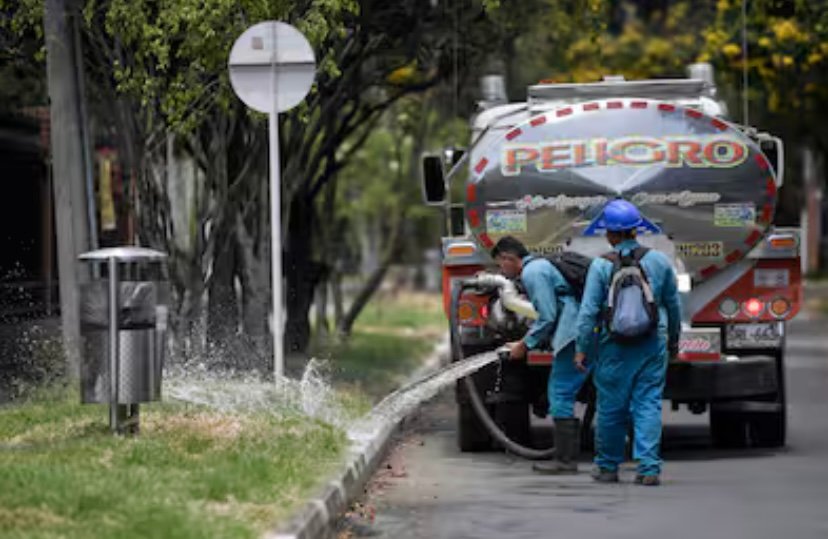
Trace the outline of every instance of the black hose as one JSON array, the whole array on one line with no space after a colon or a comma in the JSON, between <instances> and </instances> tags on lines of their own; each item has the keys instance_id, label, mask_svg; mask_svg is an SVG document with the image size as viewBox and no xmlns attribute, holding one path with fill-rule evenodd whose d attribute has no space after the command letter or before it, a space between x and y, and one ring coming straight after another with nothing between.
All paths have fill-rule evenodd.
<instances>
[{"instance_id":1,"label":"black hose","mask_svg":"<svg viewBox=\"0 0 828 539\"><path fill-rule=\"evenodd\" d=\"M472 406L481 422L493 438L508 451L521 457L531 460L546 460L556 457L556 447L540 450L524 446L510 439L500 428L490 415L484 403L474 382L472 373L462 379L469 394ZM459 299L462 291L473 286L466 283L461 283L453 288L450 307L450 320L451 344L454 356L460 360L464 359L458 331L458 317L457 313Z\"/></svg>"}]
</instances>

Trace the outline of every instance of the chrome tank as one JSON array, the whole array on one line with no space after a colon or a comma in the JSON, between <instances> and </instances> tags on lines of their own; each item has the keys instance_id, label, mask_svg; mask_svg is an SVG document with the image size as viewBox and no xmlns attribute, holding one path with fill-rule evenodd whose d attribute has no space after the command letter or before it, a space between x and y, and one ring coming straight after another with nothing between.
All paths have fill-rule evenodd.
<instances>
[{"instance_id":1,"label":"chrome tank","mask_svg":"<svg viewBox=\"0 0 828 539\"><path fill-rule=\"evenodd\" d=\"M776 200L776 177L757 144L732 125L695 109L656 100L618 98L563 105L527 118L519 124L490 133L473 154L466 189L466 219L478 242L488 250L504 234L521 238L534 253L549 253L599 242L603 232L596 219L604 203L620 196L636 203L652 226L641 229L641 234L668 238L680 263L697 283L741 259L765 234L773 216Z\"/></svg>"}]
</instances>

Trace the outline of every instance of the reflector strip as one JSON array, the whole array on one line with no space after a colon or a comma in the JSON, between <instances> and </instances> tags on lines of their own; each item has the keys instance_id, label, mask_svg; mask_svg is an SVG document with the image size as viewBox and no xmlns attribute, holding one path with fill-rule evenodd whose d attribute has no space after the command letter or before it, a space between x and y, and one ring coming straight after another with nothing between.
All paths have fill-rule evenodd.
<instances>
[{"instance_id":1,"label":"reflector strip","mask_svg":"<svg viewBox=\"0 0 828 539\"><path fill-rule=\"evenodd\" d=\"M767 181L766 191L768 196L772 198L776 197L777 189L775 181L772 178L768 178Z\"/></svg>"},{"instance_id":2,"label":"reflector strip","mask_svg":"<svg viewBox=\"0 0 828 539\"><path fill-rule=\"evenodd\" d=\"M512 140L521 134L522 134L522 130L519 128L517 128L507 133L506 138L508 140Z\"/></svg>"},{"instance_id":3,"label":"reflector strip","mask_svg":"<svg viewBox=\"0 0 828 539\"><path fill-rule=\"evenodd\" d=\"M475 168L475 172L479 174L483 172L488 163L488 161L484 156L478 163Z\"/></svg>"},{"instance_id":4,"label":"reflector strip","mask_svg":"<svg viewBox=\"0 0 828 539\"><path fill-rule=\"evenodd\" d=\"M718 269L716 265L712 265L707 267L700 270L700 275L704 278L705 278L711 275L717 271Z\"/></svg>"},{"instance_id":5,"label":"reflector strip","mask_svg":"<svg viewBox=\"0 0 828 539\"><path fill-rule=\"evenodd\" d=\"M769 224L771 220L773 211L773 206L767 203L763 208L762 212L761 221L764 223Z\"/></svg>"},{"instance_id":6,"label":"reflector strip","mask_svg":"<svg viewBox=\"0 0 828 539\"><path fill-rule=\"evenodd\" d=\"M597 103L588 103L583 105L583 110L586 111L592 111L599 110L601 106Z\"/></svg>"},{"instance_id":7,"label":"reflector strip","mask_svg":"<svg viewBox=\"0 0 828 539\"><path fill-rule=\"evenodd\" d=\"M762 235L761 231L755 228L747 238L746 237L745 244L751 246L755 245L758 242Z\"/></svg>"},{"instance_id":8,"label":"reflector strip","mask_svg":"<svg viewBox=\"0 0 828 539\"><path fill-rule=\"evenodd\" d=\"M473 209L468 211L468 217L469 223L474 229L480 225L480 219L477 210Z\"/></svg>"},{"instance_id":9,"label":"reflector strip","mask_svg":"<svg viewBox=\"0 0 828 539\"><path fill-rule=\"evenodd\" d=\"M670 104L663 103L658 105L658 109L661 111L668 112L673 112L676 110L675 106Z\"/></svg>"},{"instance_id":10,"label":"reflector strip","mask_svg":"<svg viewBox=\"0 0 828 539\"><path fill-rule=\"evenodd\" d=\"M714 119L711 119L711 124L715 127L720 130L726 130L729 126L724 122L716 118L712 118Z\"/></svg>"},{"instance_id":11,"label":"reflector strip","mask_svg":"<svg viewBox=\"0 0 828 539\"><path fill-rule=\"evenodd\" d=\"M607 108L610 109L619 109L623 108L623 102L618 101L614 101L612 102L608 102L607 104Z\"/></svg>"},{"instance_id":12,"label":"reflector strip","mask_svg":"<svg viewBox=\"0 0 828 539\"><path fill-rule=\"evenodd\" d=\"M489 248L493 247L494 244L490 237L489 237L487 233L483 232L484 233L479 234L479 238L484 247Z\"/></svg>"},{"instance_id":13,"label":"reflector strip","mask_svg":"<svg viewBox=\"0 0 828 539\"><path fill-rule=\"evenodd\" d=\"M741 251L737 249L728 254L725 259L728 264L735 262L737 260L742 257L742 253Z\"/></svg>"},{"instance_id":14,"label":"reflector strip","mask_svg":"<svg viewBox=\"0 0 828 539\"><path fill-rule=\"evenodd\" d=\"M714 352L682 352L678 354L678 360L689 361L717 361L721 359L721 354Z\"/></svg>"},{"instance_id":15,"label":"reflector strip","mask_svg":"<svg viewBox=\"0 0 828 539\"><path fill-rule=\"evenodd\" d=\"M764 171L764 170L768 170L769 166L769 164L767 160L764 156L763 154L759 153L755 154L755 159L760 169Z\"/></svg>"},{"instance_id":16,"label":"reflector strip","mask_svg":"<svg viewBox=\"0 0 828 539\"><path fill-rule=\"evenodd\" d=\"M543 115L535 118L530 121L530 125L534 127L536 127L542 125L546 123L547 119L545 115Z\"/></svg>"},{"instance_id":17,"label":"reflector strip","mask_svg":"<svg viewBox=\"0 0 828 539\"><path fill-rule=\"evenodd\" d=\"M469 202L475 202L476 200L476 185L471 183L467 184L466 191L466 201Z\"/></svg>"},{"instance_id":18,"label":"reflector strip","mask_svg":"<svg viewBox=\"0 0 828 539\"><path fill-rule=\"evenodd\" d=\"M550 352L544 352L530 351L527 355L527 364L530 365L537 366L552 365L554 359L554 355Z\"/></svg>"},{"instance_id":19,"label":"reflector strip","mask_svg":"<svg viewBox=\"0 0 828 539\"><path fill-rule=\"evenodd\" d=\"M631 108L636 109L645 109L648 107L648 103L644 101L636 101L631 103Z\"/></svg>"},{"instance_id":20,"label":"reflector strip","mask_svg":"<svg viewBox=\"0 0 828 539\"><path fill-rule=\"evenodd\" d=\"M685 115L688 115L687 116L695 119L699 119L703 117L703 114L699 111L691 108L687 108L686 110L685 108Z\"/></svg>"},{"instance_id":21,"label":"reflector strip","mask_svg":"<svg viewBox=\"0 0 828 539\"><path fill-rule=\"evenodd\" d=\"M557 117L561 117L570 115L573 111L572 108L564 108L566 109L561 109L556 111L556 115Z\"/></svg>"}]
</instances>

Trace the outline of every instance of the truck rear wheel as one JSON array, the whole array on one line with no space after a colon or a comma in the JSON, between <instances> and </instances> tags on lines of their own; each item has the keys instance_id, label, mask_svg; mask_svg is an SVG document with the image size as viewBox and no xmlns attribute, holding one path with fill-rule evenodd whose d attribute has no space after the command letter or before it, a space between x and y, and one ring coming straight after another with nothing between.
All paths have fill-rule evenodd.
<instances>
[{"instance_id":1,"label":"truck rear wheel","mask_svg":"<svg viewBox=\"0 0 828 539\"><path fill-rule=\"evenodd\" d=\"M457 442L460 452L479 452L491 450L492 446L492 442L491 437L479 419L470 402L458 402Z\"/></svg>"},{"instance_id":2,"label":"truck rear wheel","mask_svg":"<svg viewBox=\"0 0 828 539\"><path fill-rule=\"evenodd\" d=\"M752 443L755 447L763 447L768 448L785 446L786 436L786 415L784 409L779 412L764 413L755 416L749 420L749 431Z\"/></svg>"},{"instance_id":3,"label":"truck rear wheel","mask_svg":"<svg viewBox=\"0 0 828 539\"><path fill-rule=\"evenodd\" d=\"M784 361L784 342L775 355L778 392L770 400L779 406L778 410L754 415L749 419L749 430L752 444L757 447L771 448L784 446L786 439L786 391Z\"/></svg>"},{"instance_id":4,"label":"truck rear wheel","mask_svg":"<svg viewBox=\"0 0 828 539\"><path fill-rule=\"evenodd\" d=\"M710 416L710 429L713 446L720 448L744 448L747 444L746 420L743 413L726 410L718 410L714 407L711 407Z\"/></svg>"},{"instance_id":5,"label":"truck rear wheel","mask_svg":"<svg viewBox=\"0 0 828 539\"><path fill-rule=\"evenodd\" d=\"M501 402L496 405L494 417L495 421L501 428L508 438L518 444L529 447L531 441L530 422L529 405L525 402Z\"/></svg>"}]
</instances>

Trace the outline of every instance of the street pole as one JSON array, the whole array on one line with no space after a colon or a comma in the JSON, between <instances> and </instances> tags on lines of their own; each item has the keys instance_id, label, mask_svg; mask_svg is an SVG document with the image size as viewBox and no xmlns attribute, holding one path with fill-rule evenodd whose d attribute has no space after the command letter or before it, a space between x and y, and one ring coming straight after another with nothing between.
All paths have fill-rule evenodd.
<instances>
[{"instance_id":1,"label":"street pole","mask_svg":"<svg viewBox=\"0 0 828 539\"><path fill-rule=\"evenodd\" d=\"M282 294L282 260L280 172L278 123L278 113L274 102L274 108L269 115L269 150L271 225L272 303L274 366L274 374L277 381L284 376L283 321Z\"/></svg>"},{"instance_id":2,"label":"street pole","mask_svg":"<svg viewBox=\"0 0 828 539\"><path fill-rule=\"evenodd\" d=\"M269 143L271 230L272 319L274 379L278 382L284 377L284 329L283 314L281 196L278 120L278 113L293 108L307 95L315 76L315 57L309 42L298 30L287 24L277 21L263 21L248 28L235 42L231 50L228 64L231 84L235 92L246 105L268 115Z\"/></svg>"},{"instance_id":3,"label":"street pole","mask_svg":"<svg viewBox=\"0 0 828 539\"><path fill-rule=\"evenodd\" d=\"M75 378L79 377L80 355L79 288L83 278L82 270L77 263L77 256L88 249L88 231L81 123L79 107L80 94L77 82L73 49L74 37L69 25L68 0L46 0L44 8L44 29L47 54L47 78L50 103L51 154L52 183L54 191L55 227L56 231L63 339L66 355L68 376Z\"/></svg>"}]
</instances>

